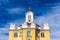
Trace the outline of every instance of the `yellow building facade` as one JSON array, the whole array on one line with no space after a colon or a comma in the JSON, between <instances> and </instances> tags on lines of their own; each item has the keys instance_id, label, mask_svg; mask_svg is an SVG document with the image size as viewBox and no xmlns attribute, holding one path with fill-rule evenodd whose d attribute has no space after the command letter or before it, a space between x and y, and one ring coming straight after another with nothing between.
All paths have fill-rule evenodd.
<instances>
[{"instance_id":1,"label":"yellow building facade","mask_svg":"<svg viewBox=\"0 0 60 40\"><path fill-rule=\"evenodd\" d=\"M45 23L43 27L43 28L37 24L35 23L34 22L33 16L34 16L32 11L30 10L29 9L26 13L26 21L22 24L16 28L15 29L15 24L12 24L11 22L10 27L9 36L9 40L50 40L50 31L48 23Z\"/></svg>"}]
</instances>

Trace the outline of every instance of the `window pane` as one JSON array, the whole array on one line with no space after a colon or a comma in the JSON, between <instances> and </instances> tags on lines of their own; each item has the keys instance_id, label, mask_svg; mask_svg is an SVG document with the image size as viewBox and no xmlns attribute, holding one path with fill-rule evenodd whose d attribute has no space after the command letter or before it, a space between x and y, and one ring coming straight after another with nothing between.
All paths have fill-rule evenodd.
<instances>
[{"instance_id":1,"label":"window pane","mask_svg":"<svg viewBox=\"0 0 60 40\"><path fill-rule=\"evenodd\" d=\"M18 37L18 34L16 33L14 33L14 37Z\"/></svg>"},{"instance_id":2,"label":"window pane","mask_svg":"<svg viewBox=\"0 0 60 40\"><path fill-rule=\"evenodd\" d=\"M22 36L22 32L20 32L20 38Z\"/></svg>"},{"instance_id":3,"label":"window pane","mask_svg":"<svg viewBox=\"0 0 60 40\"><path fill-rule=\"evenodd\" d=\"M41 37L44 37L44 33L41 33Z\"/></svg>"},{"instance_id":4,"label":"window pane","mask_svg":"<svg viewBox=\"0 0 60 40\"><path fill-rule=\"evenodd\" d=\"M31 36L31 32L29 30L27 33L27 36Z\"/></svg>"}]
</instances>

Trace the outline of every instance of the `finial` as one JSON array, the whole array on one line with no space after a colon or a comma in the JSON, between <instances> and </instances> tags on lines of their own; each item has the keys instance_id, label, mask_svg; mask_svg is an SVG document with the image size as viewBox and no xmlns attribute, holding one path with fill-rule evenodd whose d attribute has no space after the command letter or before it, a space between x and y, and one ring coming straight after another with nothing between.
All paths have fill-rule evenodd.
<instances>
[{"instance_id":1,"label":"finial","mask_svg":"<svg viewBox=\"0 0 60 40\"><path fill-rule=\"evenodd\" d=\"M30 6L29 8L29 12L31 10Z\"/></svg>"},{"instance_id":2,"label":"finial","mask_svg":"<svg viewBox=\"0 0 60 40\"><path fill-rule=\"evenodd\" d=\"M10 25L10 29L15 29L15 24L11 23Z\"/></svg>"},{"instance_id":3,"label":"finial","mask_svg":"<svg viewBox=\"0 0 60 40\"><path fill-rule=\"evenodd\" d=\"M45 23L44 25L44 29L49 29L49 27L48 23Z\"/></svg>"},{"instance_id":4,"label":"finial","mask_svg":"<svg viewBox=\"0 0 60 40\"><path fill-rule=\"evenodd\" d=\"M31 9L29 6L29 11Z\"/></svg>"}]
</instances>

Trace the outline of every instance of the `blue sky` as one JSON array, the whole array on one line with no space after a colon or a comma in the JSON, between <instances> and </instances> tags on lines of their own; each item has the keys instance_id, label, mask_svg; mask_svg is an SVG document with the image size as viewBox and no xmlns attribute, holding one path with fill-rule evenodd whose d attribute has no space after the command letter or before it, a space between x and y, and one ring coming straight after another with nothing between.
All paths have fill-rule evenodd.
<instances>
[{"instance_id":1,"label":"blue sky","mask_svg":"<svg viewBox=\"0 0 60 40\"><path fill-rule=\"evenodd\" d=\"M0 40L4 40L4 39L8 40L8 36L9 28L10 23L15 23L17 27L18 26L22 24L23 22L24 24L25 18L25 16L27 9L28 11L29 5L31 9L34 13L34 22L42 26L43 26L44 23L49 23L49 25L51 33L51 40L60 40L60 0L0 0ZM28 4L31 3L30 5Z\"/></svg>"}]
</instances>

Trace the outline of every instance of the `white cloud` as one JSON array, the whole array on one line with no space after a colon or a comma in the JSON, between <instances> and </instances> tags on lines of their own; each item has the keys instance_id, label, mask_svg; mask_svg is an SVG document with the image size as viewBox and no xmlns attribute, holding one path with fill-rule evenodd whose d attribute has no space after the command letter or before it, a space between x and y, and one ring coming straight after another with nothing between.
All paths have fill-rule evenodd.
<instances>
[{"instance_id":1,"label":"white cloud","mask_svg":"<svg viewBox=\"0 0 60 40\"><path fill-rule=\"evenodd\" d=\"M8 35L6 34L10 31L9 30L8 28L0 28L0 40L8 40Z\"/></svg>"},{"instance_id":2,"label":"white cloud","mask_svg":"<svg viewBox=\"0 0 60 40\"><path fill-rule=\"evenodd\" d=\"M50 16L50 14L47 16L40 16L35 19L36 23L37 21L37 24L39 19L39 24L46 23L48 22L52 27L53 25L56 26L60 26L60 21L59 23L60 19L60 14L51 14Z\"/></svg>"},{"instance_id":3,"label":"white cloud","mask_svg":"<svg viewBox=\"0 0 60 40\"><path fill-rule=\"evenodd\" d=\"M22 8L10 8L12 9L7 9L8 11L8 13L21 13L26 10Z\"/></svg>"},{"instance_id":4,"label":"white cloud","mask_svg":"<svg viewBox=\"0 0 60 40\"><path fill-rule=\"evenodd\" d=\"M9 32L9 28L0 28L0 33L8 33Z\"/></svg>"},{"instance_id":5,"label":"white cloud","mask_svg":"<svg viewBox=\"0 0 60 40\"><path fill-rule=\"evenodd\" d=\"M0 40L8 40L8 36L6 35L0 34Z\"/></svg>"},{"instance_id":6,"label":"white cloud","mask_svg":"<svg viewBox=\"0 0 60 40\"><path fill-rule=\"evenodd\" d=\"M35 21L36 23L42 25L40 24L49 23L51 34L51 40L60 40L60 4L57 5L53 7L51 7L51 11L46 13L48 14L44 16L40 16L35 19Z\"/></svg>"}]
</instances>

